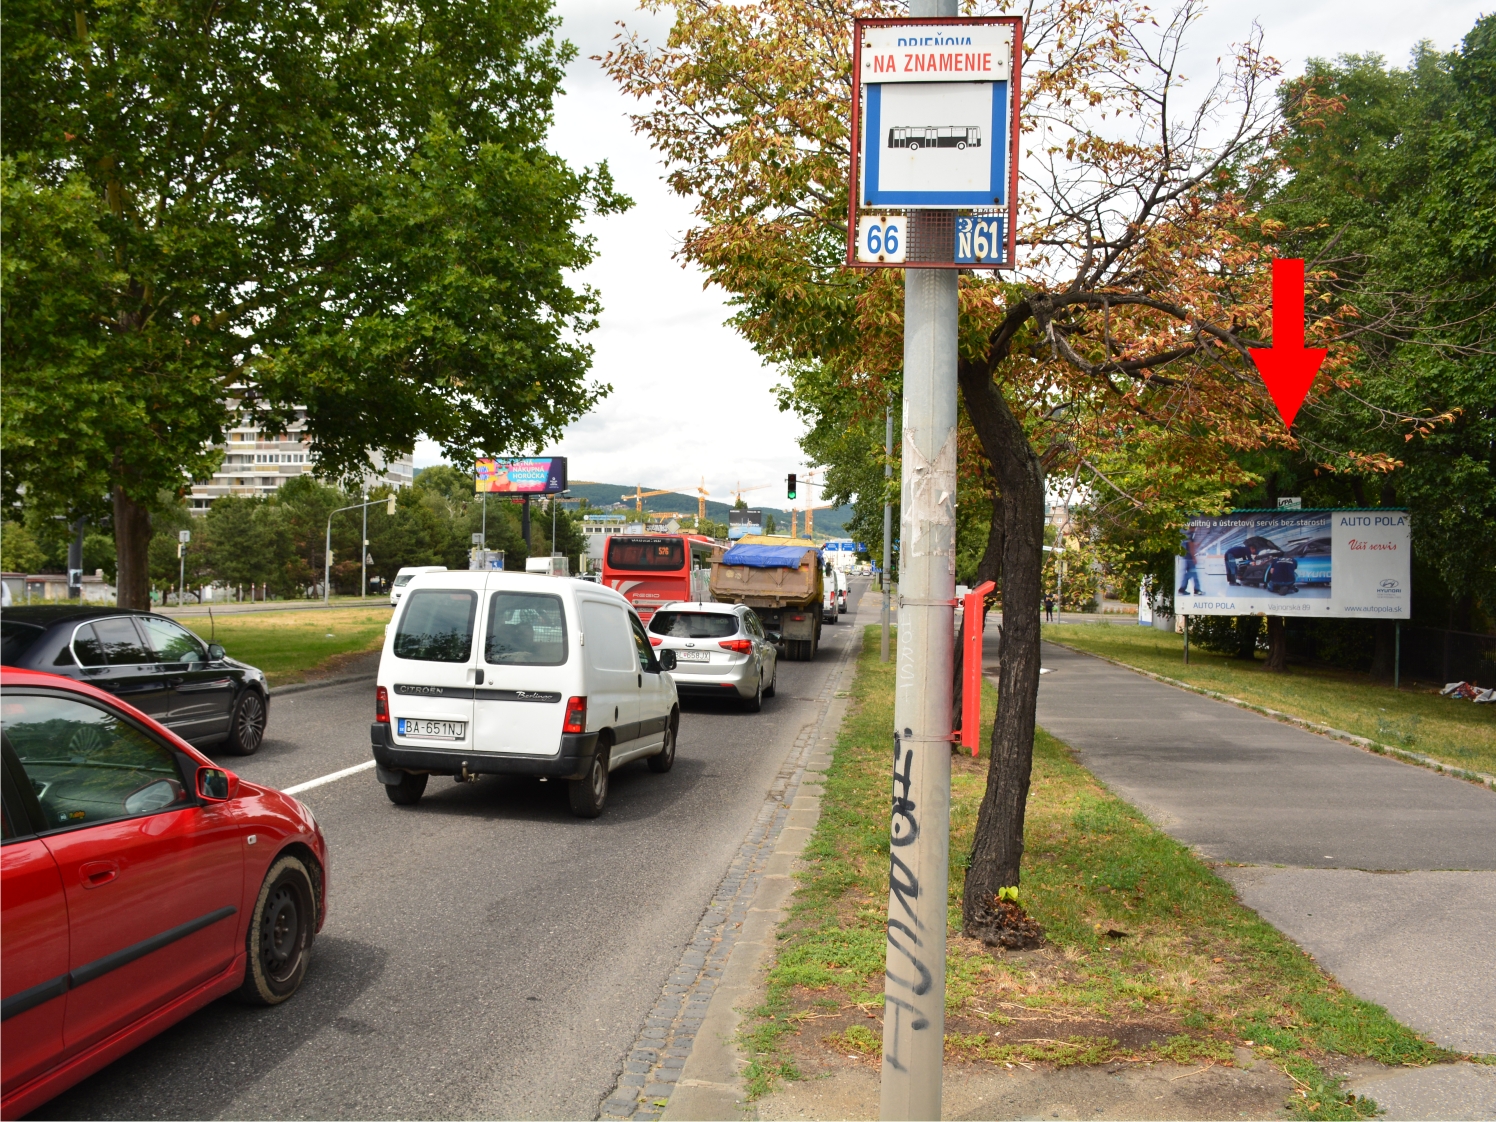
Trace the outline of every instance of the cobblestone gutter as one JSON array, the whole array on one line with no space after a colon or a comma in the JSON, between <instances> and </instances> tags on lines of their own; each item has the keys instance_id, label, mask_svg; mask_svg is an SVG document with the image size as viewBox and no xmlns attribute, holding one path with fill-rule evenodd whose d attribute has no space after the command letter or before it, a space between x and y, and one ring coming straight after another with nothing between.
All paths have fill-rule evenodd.
<instances>
[{"instance_id":1,"label":"cobblestone gutter","mask_svg":"<svg viewBox=\"0 0 1496 1122\"><path fill-rule=\"evenodd\" d=\"M817 718L801 730L772 784L753 825L715 893L681 959L659 996L630 1052L614 1091L602 1102L600 1119L658 1119L667 1107L692 1050L779 841L817 745L835 730L831 716L839 723L842 707L831 704L843 687L846 671L861 648L860 637L842 650L836 668L828 675L816 699Z\"/></svg>"}]
</instances>

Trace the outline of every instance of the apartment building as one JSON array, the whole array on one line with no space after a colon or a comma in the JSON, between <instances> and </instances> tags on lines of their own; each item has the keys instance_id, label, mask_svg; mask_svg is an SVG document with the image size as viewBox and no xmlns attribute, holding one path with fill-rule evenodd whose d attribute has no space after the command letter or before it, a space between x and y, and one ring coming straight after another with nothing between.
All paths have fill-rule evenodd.
<instances>
[{"instance_id":1,"label":"apartment building","mask_svg":"<svg viewBox=\"0 0 1496 1122\"><path fill-rule=\"evenodd\" d=\"M194 511L205 511L215 499L224 495L263 496L273 494L287 480L310 472L313 467L305 434L305 412L298 409L295 420L286 432L273 432L255 427L246 422L228 432L226 442L218 447L225 453L220 466L209 480L193 484L190 505ZM388 484L401 488L411 486L414 475L413 457L407 455L389 460L377 453L371 453L371 469L366 478L369 486Z\"/></svg>"}]
</instances>

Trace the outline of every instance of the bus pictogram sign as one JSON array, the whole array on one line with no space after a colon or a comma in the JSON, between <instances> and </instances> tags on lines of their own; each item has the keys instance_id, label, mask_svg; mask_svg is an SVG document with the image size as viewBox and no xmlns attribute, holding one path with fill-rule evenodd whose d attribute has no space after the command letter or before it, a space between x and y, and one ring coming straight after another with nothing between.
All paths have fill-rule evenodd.
<instances>
[{"instance_id":1,"label":"bus pictogram sign","mask_svg":"<svg viewBox=\"0 0 1496 1122\"><path fill-rule=\"evenodd\" d=\"M1016 213L1016 170L1022 22L1017 16L972 18L862 19L855 21L848 251L847 264L878 267L1012 268Z\"/></svg>"}]
</instances>

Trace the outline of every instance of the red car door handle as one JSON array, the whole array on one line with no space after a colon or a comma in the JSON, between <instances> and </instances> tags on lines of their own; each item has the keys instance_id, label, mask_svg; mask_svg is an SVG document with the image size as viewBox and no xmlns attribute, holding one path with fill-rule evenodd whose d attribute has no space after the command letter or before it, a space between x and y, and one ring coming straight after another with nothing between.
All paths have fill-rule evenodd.
<instances>
[{"instance_id":1,"label":"red car door handle","mask_svg":"<svg viewBox=\"0 0 1496 1122\"><path fill-rule=\"evenodd\" d=\"M108 883L118 876L118 865L111 861L93 861L83 864L80 868L80 877L84 888L88 889L95 888Z\"/></svg>"}]
</instances>

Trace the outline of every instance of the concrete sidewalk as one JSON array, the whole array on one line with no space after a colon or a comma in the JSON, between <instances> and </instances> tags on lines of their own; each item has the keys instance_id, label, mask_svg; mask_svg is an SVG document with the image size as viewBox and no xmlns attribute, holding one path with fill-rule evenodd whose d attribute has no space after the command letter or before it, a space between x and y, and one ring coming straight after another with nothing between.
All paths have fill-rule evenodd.
<instances>
[{"instance_id":1,"label":"concrete sidewalk","mask_svg":"<svg viewBox=\"0 0 1496 1122\"><path fill-rule=\"evenodd\" d=\"M1208 859L1242 865L1216 870L1235 886L1242 901L1302 946L1347 987L1448 1048L1496 1054L1496 833L1496 794L1471 784L1375 755L1239 708L1159 683L1088 655L1045 643L1037 723L1075 749L1082 763L1161 828ZM1458 1100L1453 1117L1493 1117L1488 1080L1450 1077L1439 1091ZM1382 1097L1396 1098L1397 1072L1375 1077ZM996 628L990 628L983 661L996 662ZM1481 1089L1473 1100L1454 1091L1467 1084ZM1413 1116L1419 1108L1410 1100L1398 1114Z\"/></svg>"}]
</instances>

